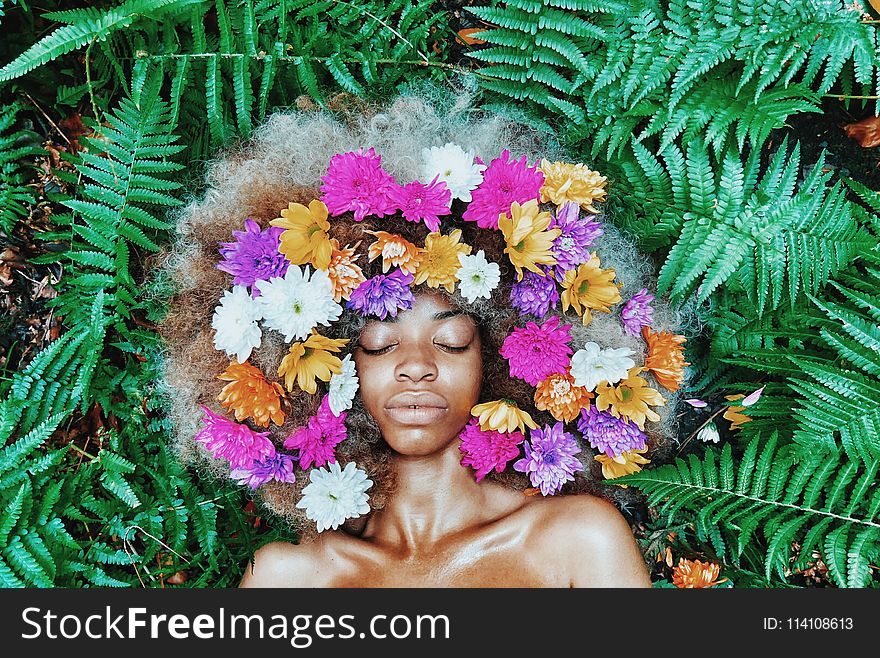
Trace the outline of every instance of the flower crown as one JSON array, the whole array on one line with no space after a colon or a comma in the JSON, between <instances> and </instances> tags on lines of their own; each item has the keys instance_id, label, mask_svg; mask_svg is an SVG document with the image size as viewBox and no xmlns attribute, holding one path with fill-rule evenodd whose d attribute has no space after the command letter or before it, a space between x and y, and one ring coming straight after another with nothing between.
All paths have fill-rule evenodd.
<instances>
[{"instance_id":1,"label":"flower crown","mask_svg":"<svg viewBox=\"0 0 880 658\"><path fill-rule=\"evenodd\" d=\"M367 474L350 461L343 469L336 461L335 447L347 438L346 417L360 385L351 356L338 357L348 340L323 336L347 307L367 318L385 319L413 306L415 285L457 292L470 303L489 297L501 282L501 266L462 241L462 229L442 230L441 225L457 200L465 207L460 218L488 231L500 231L515 275L509 299L525 321L505 338L499 354L508 360L510 375L535 387L534 408L548 412L557 422L541 427L514 400L502 399L476 405L461 435L462 464L473 468L478 482L492 470L501 473L514 458L513 469L527 474L536 494L553 495L581 469L578 441L565 425L575 422L578 432L596 450L605 478L613 479L647 464L645 422L661 419L653 408L666 405L665 397L640 375L648 371L662 388L676 392L684 377L683 336L651 329L654 296L644 288L624 302L613 268L603 268L592 244L604 233L594 203L604 201L606 179L582 164L514 159L507 150L487 165L455 143L424 149L420 179L401 185L384 168L374 149L335 154L322 181L321 196L308 204L290 203L265 230L249 218L231 242L220 244L220 269L234 277L213 314L214 347L233 358L219 378L226 382L217 400L236 420L223 417L203 406L205 427L195 436L214 456L228 461L233 479L254 489L270 481L293 482L295 465L309 472L310 483L297 504L321 531L369 511ZM366 254L370 262L381 258L382 273L367 279L358 263L357 245L342 245L330 235L330 218L351 213L356 223L368 216L397 216L424 224L430 232L421 247L389 231L363 231L374 238ZM550 311L560 306L590 324L594 312L614 314L629 334L647 341L647 357L637 365L629 348L603 348L594 342L572 347L571 328ZM318 396L319 380L322 398L316 414L282 442L287 452L277 450L267 431L253 430L284 422L283 398L297 389ZM262 328L278 331L290 346L271 379L247 360L262 343Z\"/></svg>"}]
</instances>

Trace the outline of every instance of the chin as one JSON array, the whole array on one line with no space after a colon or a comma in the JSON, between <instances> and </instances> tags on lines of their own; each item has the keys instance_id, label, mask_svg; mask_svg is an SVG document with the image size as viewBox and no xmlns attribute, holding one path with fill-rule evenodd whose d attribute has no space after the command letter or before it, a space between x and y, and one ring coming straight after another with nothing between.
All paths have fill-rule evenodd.
<instances>
[{"instance_id":1,"label":"chin","mask_svg":"<svg viewBox=\"0 0 880 658\"><path fill-rule=\"evenodd\" d=\"M457 441L460 430L449 436L438 436L428 428L424 429L410 429L384 434L386 442L393 451L399 455L411 457L425 457L443 451L453 443Z\"/></svg>"}]
</instances>

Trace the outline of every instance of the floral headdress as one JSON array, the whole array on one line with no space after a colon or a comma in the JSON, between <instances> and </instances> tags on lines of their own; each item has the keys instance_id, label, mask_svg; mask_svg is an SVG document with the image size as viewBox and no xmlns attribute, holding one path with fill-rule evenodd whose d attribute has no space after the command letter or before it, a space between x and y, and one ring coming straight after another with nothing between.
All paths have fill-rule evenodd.
<instances>
[{"instance_id":1,"label":"floral headdress","mask_svg":"<svg viewBox=\"0 0 880 658\"><path fill-rule=\"evenodd\" d=\"M333 155L322 181L320 197L307 204L289 203L264 230L251 218L220 247L218 268L232 276L230 288L223 293L212 318L214 347L232 359L219 379L226 382L217 399L230 418L204 408L203 428L195 437L214 457L228 461L231 478L254 489L271 481L291 482L308 471L309 481L298 504L322 531L369 511L370 479L355 463L337 464L336 447L347 438L346 418L360 385L351 356L342 354L348 340L334 337L333 327L346 308L367 318L384 319L412 306L417 285L455 293L470 303L490 298L502 282L502 272L511 272L509 302L522 320L509 332L498 353L508 362L509 375L534 387L534 408L551 416L554 422L540 426L522 404L507 398L478 403L460 436L463 466L473 467L477 481L508 466L527 475L536 493L555 495L585 467L577 457L581 439L598 451L604 477L612 479L648 464L646 424L660 420L657 410L668 402L659 389L676 392L684 378L683 336L653 329L653 296L645 287L624 301L615 270L603 266L593 244L604 234L595 204L604 201L606 179L584 165L514 158L507 150L487 164L455 143L424 149L420 178L401 185L384 167L374 148ZM588 326L597 312L618 319L624 332L646 342L645 358L628 348L604 348L590 340L577 345L565 316ZM421 245L385 230L363 230L370 239L344 245L332 236L331 224L377 218L378 226L393 216L425 226L429 232ZM284 423L285 396L301 391L321 399L315 414L276 447L266 429ZM502 237L505 263L494 262L462 240L462 225L468 222ZM264 329L283 335L288 350L273 372L263 372L251 362L262 343ZM362 259L381 262L381 273L365 277Z\"/></svg>"}]
</instances>

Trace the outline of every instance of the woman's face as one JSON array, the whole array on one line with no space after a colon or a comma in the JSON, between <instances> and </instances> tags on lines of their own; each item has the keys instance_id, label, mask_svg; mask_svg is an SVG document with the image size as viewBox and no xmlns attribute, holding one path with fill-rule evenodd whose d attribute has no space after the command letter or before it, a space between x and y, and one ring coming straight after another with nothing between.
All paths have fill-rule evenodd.
<instances>
[{"instance_id":1,"label":"woman's face","mask_svg":"<svg viewBox=\"0 0 880 658\"><path fill-rule=\"evenodd\" d=\"M481 343L478 328L471 317L463 314L439 295L423 294L417 296L411 310L399 312L396 318L370 322L362 331L354 357L360 382L360 395L366 411L375 419L385 440L394 451L403 455L424 456L445 448L459 433L470 417L470 410L478 401L482 380Z\"/></svg>"}]
</instances>

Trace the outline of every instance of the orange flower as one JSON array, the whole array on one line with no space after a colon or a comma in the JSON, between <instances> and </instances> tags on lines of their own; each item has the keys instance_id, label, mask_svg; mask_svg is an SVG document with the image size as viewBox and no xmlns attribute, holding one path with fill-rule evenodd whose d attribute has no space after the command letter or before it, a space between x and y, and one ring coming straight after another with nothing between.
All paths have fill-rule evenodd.
<instances>
[{"instance_id":1,"label":"orange flower","mask_svg":"<svg viewBox=\"0 0 880 658\"><path fill-rule=\"evenodd\" d=\"M333 374L339 374L342 370L342 361L332 353L338 353L349 339L333 339L325 337L313 331L311 335L303 342L294 342L289 349L289 353L282 359L278 369L278 376L283 377L287 390L292 391L294 382L304 391L311 394L316 393L317 387L316 378L328 383Z\"/></svg>"},{"instance_id":2,"label":"orange flower","mask_svg":"<svg viewBox=\"0 0 880 658\"><path fill-rule=\"evenodd\" d=\"M246 362L241 364L233 360L225 371L217 378L228 382L217 396L223 408L234 412L236 420L240 422L250 416L258 426L267 427L272 422L279 426L283 424L285 415L281 408L281 399L284 394L284 388L278 383L270 383L259 369Z\"/></svg>"},{"instance_id":3,"label":"orange flower","mask_svg":"<svg viewBox=\"0 0 880 658\"><path fill-rule=\"evenodd\" d=\"M375 236L378 239L369 246L368 257L370 263L380 256L382 257L383 273L392 267L398 267L405 272L414 273L418 265L418 261L422 250L412 243L400 236L383 231L373 231L365 230L365 232Z\"/></svg>"},{"instance_id":4,"label":"orange flower","mask_svg":"<svg viewBox=\"0 0 880 658\"><path fill-rule=\"evenodd\" d=\"M688 560L682 557L673 572L673 584L679 588L704 588L713 586L727 581L727 578L717 580L720 570L720 565L715 563L703 563L698 560Z\"/></svg>"},{"instance_id":5,"label":"orange flower","mask_svg":"<svg viewBox=\"0 0 880 658\"><path fill-rule=\"evenodd\" d=\"M419 257L413 285L424 283L433 288L443 287L451 294L454 290L455 283L458 279L456 274L461 267L460 254L469 255L472 250L472 246L459 242L462 234L461 229L456 229L445 235L435 232L428 235L425 240L425 247Z\"/></svg>"},{"instance_id":6,"label":"orange flower","mask_svg":"<svg viewBox=\"0 0 880 658\"><path fill-rule=\"evenodd\" d=\"M730 430L739 430L741 425L751 420L750 416L740 413L745 410L745 406L729 405L722 416L731 423ZM742 399L746 396L742 394L724 396L726 400L731 401Z\"/></svg>"},{"instance_id":7,"label":"orange flower","mask_svg":"<svg viewBox=\"0 0 880 658\"><path fill-rule=\"evenodd\" d=\"M355 262L359 256L355 255L355 247L340 248L339 242L335 239L330 239L333 249L327 273L333 287L334 301L339 302L343 299L349 300L350 294L366 279L361 269Z\"/></svg>"},{"instance_id":8,"label":"orange flower","mask_svg":"<svg viewBox=\"0 0 880 658\"><path fill-rule=\"evenodd\" d=\"M589 406L593 393L584 388L575 385L573 377L568 373L553 373L538 384L535 391L534 401L537 409L549 411L555 419L567 423L575 419L583 408Z\"/></svg>"},{"instance_id":9,"label":"orange flower","mask_svg":"<svg viewBox=\"0 0 880 658\"><path fill-rule=\"evenodd\" d=\"M653 333L649 326L642 326L642 333L649 349L645 364L646 369L651 371L659 384L668 390L673 392L678 390L684 378L684 367L690 364L684 360L684 351L683 344L687 341L684 336L665 331Z\"/></svg>"},{"instance_id":10,"label":"orange flower","mask_svg":"<svg viewBox=\"0 0 880 658\"><path fill-rule=\"evenodd\" d=\"M623 284L614 284L616 273L613 268L602 269L598 256L593 252L589 261L580 265L574 270L566 270L562 285L561 299L563 310L567 311L571 306L575 313L582 315L582 323L587 326L592 320L592 310L610 313L610 306L622 301L619 291Z\"/></svg>"},{"instance_id":11,"label":"orange flower","mask_svg":"<svg viewBox=\"0 0 880 658\"><path fill-rule=\"evenodd\" d=\"M659 421L661 417L648 406L664 406L667 402L657 390L648 387L647 381L638 375L645 368L630 368L627 379L621 380L615 387L605 382L600 382L596 388L596 408L600 411L610 408L610 413L618 418L622 417L626 420L635 423L643 432L645 420Z\"/></svg>"},{"instance_id":12,"label":"orange flower","mask_svg":"<svg viewBox=\"0 0 880 658\"><path fill-rule=\"evenodd\" d=\"M328 220L328 211L326 205L318 200L312 200L308 207L298 203L289 203L288 208L281 211L281 217L272 220L269 225L287 229L281 234L279 250L291 263L297 265L310 264L319 269L325 270L330 262L332 247L328 233L330 226Z\"/></svg>"}]
</instances>

